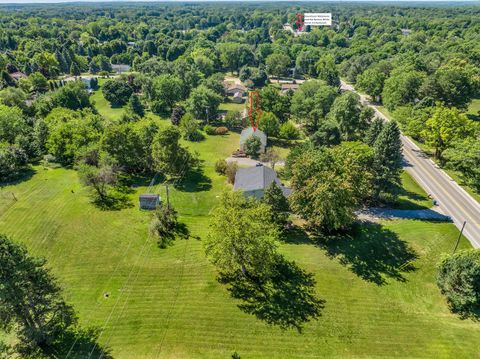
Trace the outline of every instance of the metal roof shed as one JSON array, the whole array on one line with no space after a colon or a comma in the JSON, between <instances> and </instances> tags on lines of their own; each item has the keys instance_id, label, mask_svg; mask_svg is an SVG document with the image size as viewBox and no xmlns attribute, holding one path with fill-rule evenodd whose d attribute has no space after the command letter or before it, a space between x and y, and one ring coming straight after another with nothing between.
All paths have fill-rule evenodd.
<instances>
[{"instance_id":1,"label":"metal roof shed","mask_svg":"<svg viewBox=\"0 0 480 359\"><path fill-rule=\"evenodd\" d=\"M157 194L140 194L139 197L139 205L140 209L150 210L154 210L160 203L160 196Z\"/></svg>"}]
</instances>

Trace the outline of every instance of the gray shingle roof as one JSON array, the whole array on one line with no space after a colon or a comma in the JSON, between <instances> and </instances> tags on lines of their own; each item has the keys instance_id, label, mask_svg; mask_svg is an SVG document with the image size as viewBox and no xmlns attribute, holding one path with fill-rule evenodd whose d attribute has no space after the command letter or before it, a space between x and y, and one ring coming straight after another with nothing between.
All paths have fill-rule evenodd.
<instances>
[{"instance_id":1,"label":"gray shingle roof","mask_svg":"<svg viewBox=\"0 0 480 359\"><path fill-rule=\"evenodd\" d=\"M258 167L242 168L238 169L235 178L234 190L251 191L261 189L266 189L271 183L275 181L279 187L281 183L277 177L275 171L269 167L265 166L256 166Z\"/></svg>"},{"instance_id":2,"label":"gray shingle roof","mask_svg":"<svg viewBox=\"0 0 480 359\"><path fill-rule=\"evenodd\" d=\"M240 144L244 144L249 137L253 135L259 138L260 140L262 145L265 146L267 145L267 138L266 134L262 131L258 129L254 131L253 127L249 127L242 130L240 138Z\"/></svg>"}]
</instances>

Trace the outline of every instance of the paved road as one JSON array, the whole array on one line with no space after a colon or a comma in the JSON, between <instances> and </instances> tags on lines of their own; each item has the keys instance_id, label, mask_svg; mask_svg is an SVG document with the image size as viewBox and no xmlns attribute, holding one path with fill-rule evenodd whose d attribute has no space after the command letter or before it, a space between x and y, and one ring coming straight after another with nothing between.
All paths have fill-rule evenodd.
<instances>
[{"instance_id":1,"label":"paved road","mask_svg":"<svg viewBox=\"0 0 480 359\"><path fill-rule=\"evenodd\" d=\"M463 233L470 242L474 248L480 248L480 204L474 199L437 165L414 144L411 139L406 136L402 135L401 138L403 145L403 152L405 160L405 169L423 188L431 197L438 201L442 212L450 216L457 228L461 229L465 220L467 222ZM377 106L371 103L366 96L359 94L363 103L373 108L377 116L387 121L389 120L385 115L378 110ZM342 82L342 89L356 92L352 86Z\"/></svg>"}]
</instances>

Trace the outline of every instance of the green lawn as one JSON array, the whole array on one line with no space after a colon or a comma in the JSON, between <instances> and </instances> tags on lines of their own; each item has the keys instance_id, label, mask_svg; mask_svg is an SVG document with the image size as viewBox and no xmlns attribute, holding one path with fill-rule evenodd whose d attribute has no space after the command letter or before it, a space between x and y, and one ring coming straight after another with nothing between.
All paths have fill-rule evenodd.
<instances>
[{"instance_id":1,"label":"green lawn","mask_svg":"<svg viewBox=\"0 0 480 359\"><path fill-rule=\"evenodd\" d=\"M101 90L101 86L107 81L112 79L107 79L99 78L98 81L100 88L92 93L90 97L93 104L94 103L100 115L101 115L106 119L112 121L119 119L124 112L124 108L112 108L109 103L104 97Z\"/></svg>"},{"instance_id":2,"label":"green lawn","mask_svg":"<svg viewBox=\"0 0 480 359\"><path fill-rule=\"evenodd\" d=\"M204 174L182 188L171 190L171 201L192 235L189 240L179 240L163 251L146 234L151 213L138 211L135 197L146 189L140 186L131 197L133 207L119 211L103 211L93 207L74 170L37 168L32 178L3 190L14 192L19 201L0 214L0 230L15 240L26 244L33 254L47 257L50 266L64 287L67 299L75 306L82 324L106 328L100 339L101 343L110 347L115 358L182 358L228 358L234 350L244 358L282 358L403 356L408 357L473 357L477 354L480 326L468 320L463 321L451 315L435 284L435 265L443 252L450 252L459 233L451 224L414 221L388 221L382 227L374 226L354 239L344 239L322 247L302 236L282 244L281 251L303 268L315 274L318 296L326 302L320 319L306 325L301 333L270 326L239 309L225 288L216 281L216 270L206 261L201 242L208 230L208 216L220 193L226 188L225 179L214 173L213 165L217 158L226 157L237 147L238 133L225 136L212 136L201 142L188 144L204 159ZM412 263L416 270L408 270L410 260L416 256ZM164 199L165 188L157 186L159 192ZM460 247L466 249L469 245L463 238ZM108 299L103 298L106 291L110 294Z\"/></svg>"},{"instance_id":3,"label":"green lawn","mask_svg":"<svg viewBox=\"0 0 480 359\"><path fill-rule=\"evenodd\" d=\"M219 110L222 111L237 111L241 112L242 111L246 108L246 104L244 103L242 103L240 104L229 101L225 102L222 102L219 106Z\"/></svg>"},{"instance_id":4,"label":"green lawn","mask_svg":"<svg viewBox=\"0 0 480 359\"><path fill-rule=\"evenodd\" d=\"M429 199L428 195L409 174L404 170L401 175L402 189L400 193L396 203L393 207L400 209L426 209L431 208L433 204L431 199Z\"/></svg>"},{"instance_id":5,"label":"green lawn","mask_svg":"<svg viewBox=\"0 0 480 359\"><path fill-rule=\"evenodd\" d=\"M468 109L468 114L475 116L477 119L480 114L480 99L474 99L471 103Z\"/></svg>"}]
</instances>

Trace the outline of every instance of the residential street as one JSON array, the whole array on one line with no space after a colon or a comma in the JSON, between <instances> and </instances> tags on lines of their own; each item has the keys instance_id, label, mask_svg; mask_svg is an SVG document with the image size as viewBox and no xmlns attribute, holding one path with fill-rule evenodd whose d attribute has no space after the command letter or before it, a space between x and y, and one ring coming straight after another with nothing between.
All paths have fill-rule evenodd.
<instances>
[{"instance_id":1,"label":"residential street","mask_svg":"<svg viewBox=\"0 0 480 359\"><path fill-rule=\"evenodd\" d=\"M405 168L410 175L417 181L432 198L438 201L440 207L444 213L450 216L457 228L461 229L465 220L467 222L463 233L469 240L474 248L480 248L480 204L454 181L448 175L414 144L412 140L406 136L402 135L403 151L405 162ZM389 120L385 115L378 110L377 106L373 104L368 100L367 96L360 94L362 103L374 109L377 116L387 121ZM347 90L356 92L352 86L342 81L341 86L342 90Z\"/></svg>"}]
</instances>

